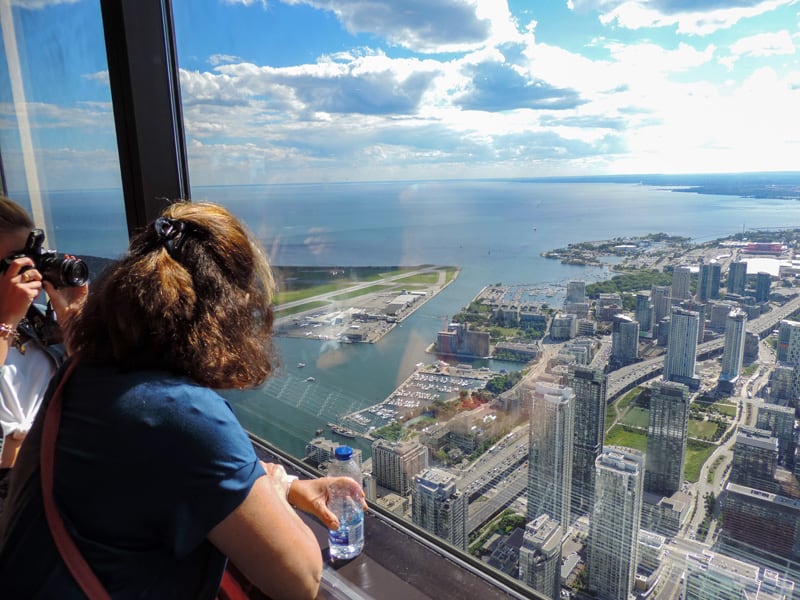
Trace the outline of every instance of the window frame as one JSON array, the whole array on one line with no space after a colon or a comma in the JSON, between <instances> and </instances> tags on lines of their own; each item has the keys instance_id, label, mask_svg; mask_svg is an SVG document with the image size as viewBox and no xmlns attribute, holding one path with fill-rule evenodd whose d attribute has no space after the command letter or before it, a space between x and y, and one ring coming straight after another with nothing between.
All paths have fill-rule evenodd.
<instances>
[{"instance_id":1,"label":"window frame","mask_svg":"<svg viewBox=\"0 0 800 600\"><path fill-rule=\"evenodd\" d=\"M180 87L171 0L100 0L103 23L124 201L129 237L156 218L167 205L177 200L190 200L191 196L180 92Z\"/></svg>"}]
</instances>

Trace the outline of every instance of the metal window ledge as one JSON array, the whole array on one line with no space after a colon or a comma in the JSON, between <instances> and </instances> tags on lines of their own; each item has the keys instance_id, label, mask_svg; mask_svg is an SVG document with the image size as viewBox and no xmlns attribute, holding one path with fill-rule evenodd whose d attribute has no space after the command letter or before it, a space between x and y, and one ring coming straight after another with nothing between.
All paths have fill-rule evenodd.
<instances>
[{"instance_id":1,"label":"metal window ledge","mask_svg":"<svg viewBox=\"0 0 800 600\"><path fill-rule=\"evenodd\" d=\"M445 545L440 545L426 535L376 509L371 509L365 516L365 548L360 556L340 564L332 564L328 556L327 529L313 517L301 513L301 517L311 528L323 549L325 564L319 599L439 600L449 598L480 598L484 600L503 600L527 598L543 598L515 581L501 581L502 575L495 579L467 560L449 552ZM288 472L304 477L316 476L293 458L269 446L261 440L254 439L255 450L262 460L281 462Z\"/></svg>"}]
</instances>

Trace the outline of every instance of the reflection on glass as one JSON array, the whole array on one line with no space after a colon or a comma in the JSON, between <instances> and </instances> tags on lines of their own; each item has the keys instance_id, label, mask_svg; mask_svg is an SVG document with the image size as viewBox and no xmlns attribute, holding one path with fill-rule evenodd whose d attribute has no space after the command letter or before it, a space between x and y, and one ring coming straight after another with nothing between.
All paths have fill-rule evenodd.
<instances>
[{"instance_id":1,"label":"reflection on glass","mask_svg":"<svg viewBox=\"0 0 800 600\"><path fill-rule=\"evenodd\" d=\"M0 22L3 45L0 58L0 147L5 187L9 196L29 208L36 224L46 231L46 246L76 254L114 258L128 245L120 183L120 179L99 3L90 1L76 3L22 2L0 2Z\"/></svg>"},{"instance_id":2,"label":"reflection on glass","mask_svg":"<svg viewBox=\"0 0 800 600\"><path fill-rule=\"evenodd\" d=\"M794 470L797 353L789 353L791 317L800 306L790 261L796 233L781 228L800 222L796 174L774 172L794 168L792 141L798 139L796 67L787 66L795 43L783 24L797 19L785 3L755 4L749 9L633 10L630 3L548 3L452 0L431 5L393 1L207 2L174 5L187 142L194 198L223 202L247 221L268 249L282 283L276 310L281 369L263 388L229 395L248 429L323 468L334 447L344 442L361 450L370 499L535 589L553 596L585 589L613 599L640 592L655 598L718 598L746 564L763 597L787 598L798 579L800 492ZM642 175L667 172L733 175Z\"/></svg>"}]
</instances>

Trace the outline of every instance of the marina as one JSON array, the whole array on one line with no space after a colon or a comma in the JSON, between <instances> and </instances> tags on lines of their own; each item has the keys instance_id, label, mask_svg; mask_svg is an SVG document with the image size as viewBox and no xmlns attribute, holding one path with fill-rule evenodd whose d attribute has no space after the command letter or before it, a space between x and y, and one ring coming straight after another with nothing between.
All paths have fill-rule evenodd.
<instances>
[{"instance_id":1,"label":"marina","mask_svg":"<svg viewBox=\"0 0 800 600\"><path fill-rule=\"evenodd\" d=\"M350 437L360 436L373 441L372 432L383 427L398 422L407 422L423 415L430 410L434 403L443 404L457 399L463 391L471 391L483 389L488 381L499 373L486 368L474 369L467 365L452 366L442 361L437 361L431 364L418 363L411 375L384 400L377 404L352 412L341 417L340 421L343 425L327 424L333 432ZM352 435L346 435L342 430Z\"/></svg>"}]
</instances>

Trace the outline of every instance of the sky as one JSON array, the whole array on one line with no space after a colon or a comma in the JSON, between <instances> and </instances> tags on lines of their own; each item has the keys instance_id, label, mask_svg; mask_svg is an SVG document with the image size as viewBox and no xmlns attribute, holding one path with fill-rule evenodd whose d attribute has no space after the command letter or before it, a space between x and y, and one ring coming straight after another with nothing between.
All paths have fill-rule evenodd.
<instances>
[{"instance_id":1,"label":"sky","mask_svg":"<svg viewBox=\"0 0 800 600\"><path fill-rule=\"evenodd\" d=\"M800 170L800 1L786 0L173 0L186 136L192 185L351 181ZM10 2L33 144L52 185L72 186L76 164L87 172L80 185L103 185L114 180L115 143L97 0L0 0L0 8ZM18 164L5 156L18 147L13 135L19 118L8 86L0 86L0 139L8 172ZM0 82L9 78L8 25L6 21Z\"/></svg>"}]
</instances>

